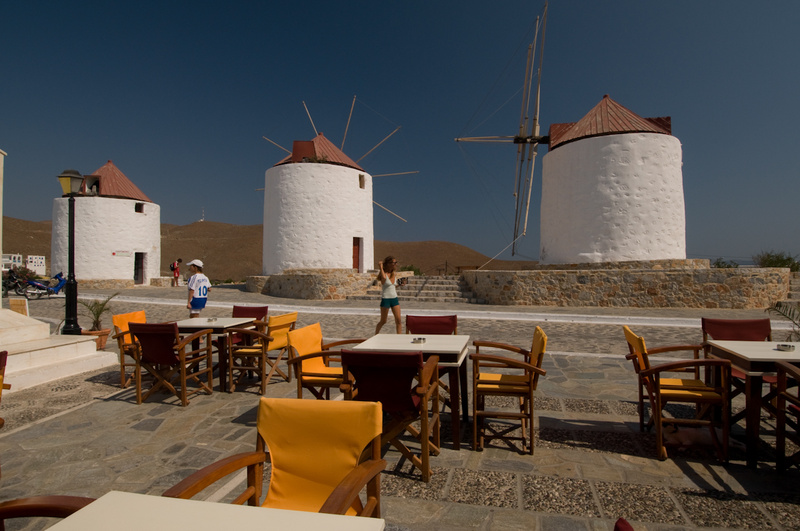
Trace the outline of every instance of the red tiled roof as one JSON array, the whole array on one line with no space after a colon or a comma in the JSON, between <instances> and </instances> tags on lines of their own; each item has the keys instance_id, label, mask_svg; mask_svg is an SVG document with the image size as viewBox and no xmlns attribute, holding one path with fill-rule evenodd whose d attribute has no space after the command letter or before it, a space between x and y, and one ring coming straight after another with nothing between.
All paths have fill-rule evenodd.
<instances>
[{"instance_id":1,"label":"red tiled roof","mask_svg":"<svg viewBox=\"0 0 800 531\"><path fill-rule=\"evenodd\" d=\"M96 170L92 175L99 176L97 195L104 197L111 197L137 200L141 201L152 202L144 193L109 160L108 162Z\"/></svg>"},{"instance_id":2,"label":"red tiled roof","mask_svg":"<svg viewBox=\"0 0 800 531\"><path fill-rule=\"evenodd\" d=\"M549 131L549 149L553 149L559 145L580 139L596 136L634 132L647 132L671 135L671 117L643 118L613 100L606 94L601 101L585 116L580 121L571 123L551 124Z\"/></svg>"},{"instance_id":3,"label":"red tiled roof","mask_svg":"<svg viewBox=\"0 0 800 531\"><path fill-rule=\"evenodd\" d=\"M295 141L293 145L293 153L274 165L276 166L291 163L300 163L307 159L316 158L317 161L323 161L328 163L341 165L364 171L359 165L346 155L321 133L311 141Z\"/></svg>"}]
</instances>

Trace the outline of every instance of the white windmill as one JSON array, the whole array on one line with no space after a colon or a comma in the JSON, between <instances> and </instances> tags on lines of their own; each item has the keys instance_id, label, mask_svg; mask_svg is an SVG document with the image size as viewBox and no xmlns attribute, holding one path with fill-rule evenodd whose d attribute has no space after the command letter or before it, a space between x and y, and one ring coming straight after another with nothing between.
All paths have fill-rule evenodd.
<instances>
[{"instance_id":1,"label":"white windmill","mask_svg":"<svg viewBox=\"0 0 800 531\"><path fill-rule=\"evenodd\" d=\"M372 176L359 165L360 161L398 131L398 127L355 162L342 151L353 110L352 105L341 147L337 147L317 130L306 106L307 112L316 136L311 141L294 141L291 151L267 138L263 138L290 154L265 172L262 274L267 275L281 274L289 270L352 269L360 273L373 268L374 251L373 224L373 203L402 220L407 221L374 201L372 191Z\"/></svg>"}]
</instances>

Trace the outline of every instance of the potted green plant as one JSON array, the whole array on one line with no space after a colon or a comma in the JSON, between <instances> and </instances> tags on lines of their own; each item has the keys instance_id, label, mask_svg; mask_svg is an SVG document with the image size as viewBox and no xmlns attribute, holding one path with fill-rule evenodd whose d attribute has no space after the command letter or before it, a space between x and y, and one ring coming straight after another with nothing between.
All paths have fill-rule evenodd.
<instances>
[{"instance_id":1,"label":"potted green plant","mask_svg":"<svg viewBox=\"0 0 800 531\"><path fill-rule=\"evenodd\" d=\"M90 300L92 301L81 300L77 301L81 304L88 310L92 318L92 327L88 330L82 330L83 335L92 335L96 336L97 349L101 350L105 348L111 329L104 329L102 325L102 315L110 311L108 305L111 300L120 293L115 293L101 300Z\"/></svg>"}]
</instances>

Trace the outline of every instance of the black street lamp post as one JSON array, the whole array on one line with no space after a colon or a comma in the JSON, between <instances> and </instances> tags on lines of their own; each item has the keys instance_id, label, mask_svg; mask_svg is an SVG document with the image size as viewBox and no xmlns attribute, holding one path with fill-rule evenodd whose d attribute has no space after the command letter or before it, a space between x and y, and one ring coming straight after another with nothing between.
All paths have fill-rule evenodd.
<instances>
[{"instance_id":1,"label":"black street lamp post","mask_svg":"<svg viewBox=\"0 0 800 531\"><path fill-rule=\"evenodd\" d=\"M83 176L75 170L65 170L58 178L65 196L68 196L68 276L65 286L66 305L65 310L65 323L62 329L62 335L80 335L81 331L77 317L77 283L74 273L75 227L75 195L79 193L83 180Z\"/></svg>"}]
</instances>

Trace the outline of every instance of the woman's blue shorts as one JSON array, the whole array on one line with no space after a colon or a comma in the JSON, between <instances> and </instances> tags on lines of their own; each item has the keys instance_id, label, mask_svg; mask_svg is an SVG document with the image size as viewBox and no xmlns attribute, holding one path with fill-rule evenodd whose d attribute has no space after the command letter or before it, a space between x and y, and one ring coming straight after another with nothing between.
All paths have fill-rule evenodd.
<instances>
[{"instance_id":1,"label":"woman's blue shorts","mask_svg":"<svg viewBox=\"0 0 800 531\"><path fill-rule=\"evenodd\" d=\"M386 298L382 299L381 300L380 307L385 308L391 308L395 306L399 306L399 299L397 298L384 299Z\"/></svg>"}]
</instances>

